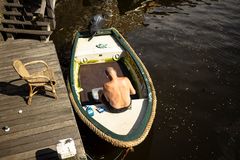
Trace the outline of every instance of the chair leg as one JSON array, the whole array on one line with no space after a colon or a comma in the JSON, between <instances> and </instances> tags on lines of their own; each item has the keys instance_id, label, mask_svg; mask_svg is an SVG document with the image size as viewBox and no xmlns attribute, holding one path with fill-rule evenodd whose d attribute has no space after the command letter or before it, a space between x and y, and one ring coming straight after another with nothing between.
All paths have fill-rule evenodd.
<instances>
[{"instance_id":1,"label":"chair leg","mask_svg":"<svg viewBox=\"0 0 240 160\"><path fill-rule=\"evenodd\" d=\"M29 105L31 105L33 93L33 90L31 85L29 85L29 95L27 103Z\"/></svg>"},{"instance_id":2,"label":"chair leg","mask_svg":"<svg viewBox=\"0 0 240 160\"><path fill-rule=\"evenodd\" d=\"M58 99L58 97L56 93L55 87L52 85L52 91L55 99Z\"/></svg>"}]
</instances>

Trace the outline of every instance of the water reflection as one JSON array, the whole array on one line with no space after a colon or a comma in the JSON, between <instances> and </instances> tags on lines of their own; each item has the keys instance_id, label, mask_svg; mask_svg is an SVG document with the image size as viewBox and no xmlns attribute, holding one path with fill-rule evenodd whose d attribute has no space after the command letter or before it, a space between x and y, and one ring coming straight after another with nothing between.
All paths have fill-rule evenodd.
<instances>
[{"instance_id":1,"label":"water reflection","mask_svg":"<svg viewBox=\"0 0 240 160\"><path fill-rule=\"evenodd\" d=\"M149 24L148 26L127 34L129 41L137 51L149 70L153 78L157 93L158 101L157 121L154 122L152 141L150 152L148 159L153 159L159 157L162 159L228 159L235 160L239 159L240 133L239 105L240 73L240 30L236 27L240 25L240 13L239 2L232 0L227 2L205 1L196 1L197 5L183 5L184 3L176 7L175 5L165 6L160 6L149 11L145 16L145 24ZM131 154L128 159L133 159L139 157L135 154Z\"/></svg>"},{"instance_id":2,"label":"water reflection","mask_svg":"<svg viewBox=\"0 0 240 160\"><path fill-rule=\"evenodd\" d=\"M147 67L153 79L157 93L158 101L158 108L156 118L153 127L146 140L140 145L136 147L134 153L130 153L127 159L226 159L234 160L239 158L240 138L239 100L240 80L240 32L239 28L240 24L240 5L239 1L231 0L226 1L204 0L196 0L188 1L184 0L128 1L117 2L116 0L101 1L93 0L59 0L56 10L57 22L57 28L53 36L59 54L60 60L66 75L68 74L69 58L71 43L74 33L79 30L86 30L89 21L92 15L104 12L108 17L108 22L105 27L115 27L125 34L131 44ZM114 159L121 151L98 138L84 125L79 120L79 125L83 134L82 136L87 152L95 159Z\"/></svg>"},{"instance_id":3,"label":"water reflection","mask_svg":"<svg viewBox=\"0 0 240 160\"><path fill-rule=\"evenodd\" d=\"M125 33L127 31L133 30L138 27L142 25L144 18L143 14L144 10L140 9L132 10L120 14L119 3L115 0L100 0L102 1L96 0L59 0L56 6L55 12L56 14L56 20L57 24L56 29L51 37L56 45L57 50L59 54L59 58L65 74L67 74L67 69L69 65L70 52L72 41L74 36L77 31L83 31L88 29L88 25L92 16L100 13L105 15L107 17L106 22L104 28L114 27L118 29L121 33ZM132 2L133 7L135 3ZM120 7L122 4L120 2ZM123 10L120 11L123 12Z\"/></svg>"}]
</instances>

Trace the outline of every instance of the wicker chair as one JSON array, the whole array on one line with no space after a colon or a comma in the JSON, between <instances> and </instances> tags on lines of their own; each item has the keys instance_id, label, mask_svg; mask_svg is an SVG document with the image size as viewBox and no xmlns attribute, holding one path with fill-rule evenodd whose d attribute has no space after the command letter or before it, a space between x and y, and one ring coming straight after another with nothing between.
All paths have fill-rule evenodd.
<instances>
[{"instance_id":1,"label":"wicker chair","mask_svg":"<svg viewBox=\"0 0 240 160\"><path fill-rule=\"evenodd\" d=\"M47 91L49 91L53 93L53 95L57 100L57 97L55 87L56 82L54 78L54 74L53 72L44 61L41 60L29 62L24 64L19 60L15 60L13 63L13 66L14 68L21 78L27 82L29 86L29 95L27 103L29 105L31 105L31 103L33 95L37 93L40 88L44 88ZM38 63L44 64L45 67L46 68L41 71L31 74L30 74L26 68L27 65L37 64Z\"/></svg>"}]
</instances>

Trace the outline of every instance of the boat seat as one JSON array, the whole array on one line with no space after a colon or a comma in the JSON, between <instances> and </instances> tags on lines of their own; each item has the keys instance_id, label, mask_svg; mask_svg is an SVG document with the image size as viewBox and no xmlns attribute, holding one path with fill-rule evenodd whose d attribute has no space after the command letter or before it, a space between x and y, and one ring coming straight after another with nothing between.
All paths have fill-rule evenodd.
<instances>
[{"instance_id":1,"label":"boat seat","mask_svg":"<svg viewBox=\"0 0 240 160\"><path fill-rule=\"evenodd\" d=\"M94 115L91 117L94 119L104 126L108 129L115 133L122 135L126 135L127 134L133 130L135 126L138 126L138 123L141 123L141 121L145 112L147 104L147 99L143 98L144 99L136 99L132 100L132 105L131 109L129 109L123 112L119 113L115 113L109 112L107 107L103 104L100 104L90 105L94 112ZM105 110L103 112L99 112L98 109L101 108ZM121 126L123 127L118 127Z\"/></svg>"},{"instance_id":2,"label":"boat seat","mask_svg":"<svg viewBox=\"0 0 240 160\"><path fill-rule=\"evenodd\" d=\"M99 94L100 95L102 93L103 89L102 87L98 87L100 88L96 88L92 89L92 96L94 100L94 101L99 102L100 100Z\"/></svg>"}]
</instances>

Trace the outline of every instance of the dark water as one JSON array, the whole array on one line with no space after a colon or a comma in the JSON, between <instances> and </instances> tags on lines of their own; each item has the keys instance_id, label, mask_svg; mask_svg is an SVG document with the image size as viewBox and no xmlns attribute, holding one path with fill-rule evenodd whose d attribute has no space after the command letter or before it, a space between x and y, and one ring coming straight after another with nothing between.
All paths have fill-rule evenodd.
<instances>
[{"instance_id":1,"label":"dark water","mask_svg":"<svg viewBox=\"0 0 240 160\"><path fill-rule=\"evenodd\" d=\"M102 11L113 14L106 26L114 26L122 32L136 51L148 69L152 77L158 97L157 114L153 126L148 136L143 143L136 147L134 152L128 154L126 159L130 160L141 159L180 160L185 159L208 160L240 160L240 58L240 0L226 0L212 1L208 0L188 1L174 1L166 0L159 2L148 2L145 7L141 7L137 10L133 11L136 7L140 6L140 2L128 1L121 2L117 6L116 1L97 1L91 0L87 1L75 0L71 0L72 4L69 4L70 0L62 0L57 5L57 30L53 36L65 74L68 75L69 55L72 37L76 30L85 30L91 15ZM97 137L78 119L80 130L86 151L93 159L113 159L123 150L111 146Z\"/></svg>"}]
</instances>

